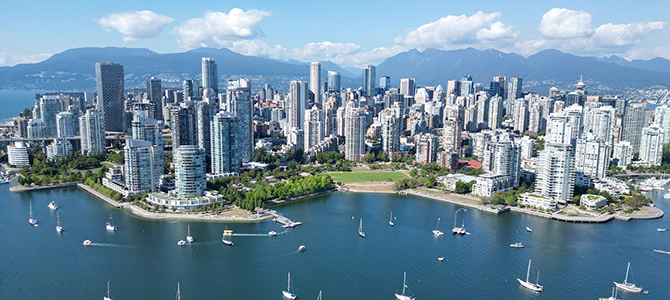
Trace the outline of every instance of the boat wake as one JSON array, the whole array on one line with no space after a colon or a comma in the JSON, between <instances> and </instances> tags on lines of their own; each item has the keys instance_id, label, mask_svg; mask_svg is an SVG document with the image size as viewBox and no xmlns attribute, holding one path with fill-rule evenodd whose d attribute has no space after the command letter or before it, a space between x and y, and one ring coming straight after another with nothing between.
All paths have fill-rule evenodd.
<instances>
[{"instance_id":1,"label":"boat wake","mask_svg":"<svg viewBox=\"0 0 670 300\"><path fill-rule=\"evenodd\" d=\"M116 244L104 243L91 243L90 246L108 247L131 247L133 246L128 246Z\"/></svg>"},{"instance_id":2,"label":"boat wake","mask_svg":"<svg viewBox=\"0 0 670 300\"><path fill-rule=\"evenodd\" d=\"M262 233L264 234L256 233L233 233L232 236L252 237L267 237L270 235L267 233ZM277 235L281 235L287 233L288 231L289 230L285 230L281 232L277 232Z\"/></svg>"}]
</instances>

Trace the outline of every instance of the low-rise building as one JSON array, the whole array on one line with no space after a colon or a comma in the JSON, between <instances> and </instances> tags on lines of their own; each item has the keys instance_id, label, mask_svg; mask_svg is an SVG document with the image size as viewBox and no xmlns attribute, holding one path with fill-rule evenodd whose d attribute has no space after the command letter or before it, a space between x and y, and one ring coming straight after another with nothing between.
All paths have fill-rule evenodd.
<instances>
[{"instance_id":1,"label":"low-rise building","mask_svg":"<svg viewBox=\"0 0 670 300\"><path fill-rule=\"evenodd\" d=\"M462 174L447 174L449 175L441 176L437 177L437 181L439 185L444 185L447 190L451 191L455 191L456 187L456 183L459 181L464 181L462 182L468 183L476 180L476 177L466 175Z\"/></svg>"},{"instance_id":2,"label":"low-rise building","mask_svg":"<svg viewBox=\"0 0 670 300\"><path fill-rule=\"evenodd\" d=\"M505 192L514 189L514 178L510 176L499 174L487 173L481 175L477 177L476 182L472 187L472 194L476 196L492 198L496 192Z\"/></svg>"},{"instance_id":3,"label":"low-rise building","mask_svg":"<svg viewBox=\"0 0 670 300\"><path fill-rule=\"evenodd\" d=\"M23 142L17 142L13 145L7 146L8 162L9 164L19 168L30 164L29 159L27 148Z\"/></svg>"},{"instance_id":4,"label":"low-rise building","mask_svg":"<svg viewBox=\"0 0 670 300\"><path fill-rule=\"evenodd\" d=\"M607 200L605 197L597 195L588 194L584 194L580 196L580 205L584 206L587 210L594 211L596 211L603 207L607 206Z\"/></svg>"},{"instance_id":5,"label":"low-rise building","mask_svg":"<svg viewBox=\"0 0 670 300\"><path fill-rule=\"evenodd\" d=\"M530 193L524 193L519 196L519 201L523 206L531 207L548 210L555 210L557 203L553 198L549 197L545 197L538 194Z\"/></svg>"}]
</instances>

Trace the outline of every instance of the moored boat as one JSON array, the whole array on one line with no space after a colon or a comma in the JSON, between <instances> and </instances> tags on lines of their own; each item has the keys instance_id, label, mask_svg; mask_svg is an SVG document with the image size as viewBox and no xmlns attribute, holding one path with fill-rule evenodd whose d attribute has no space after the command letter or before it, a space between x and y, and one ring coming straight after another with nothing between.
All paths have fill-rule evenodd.
<instances>
[{"instance_id":1,"label":"moored boat","mask_svg":"<svg viewBox=\"0 0 670 300\"><path fill-rule=\"evenodd\" d=\"M51 201L48 206L49 209L53 210L57 210L58 208L58 206L55 201Z\"/></svg>"},{"instance_id":2,"label":"moored boat","mask_svg":"<svg viewBox=\"0 0 670 300\"><path fill-rule=\"evenodd\" d=\"M635 293L641 293L643 288L635 285L637 284L631 283L627 281L630 268L630 263L629 261L628 265L625 279L623 283L620 283L614 282L617 288L621 289L628 292Z\"/></svg>"},{"instance_id":3,"label":"moored boat","mask_svg":"<svg viewBox=\"0 0 670 300\"><path fill-rule=\"evenodd\" d=\"M510 247L515 248L523 248L526 246L520 242L518 242L516 243L510 244Z\"/></svg>"},{"instance_id":4,"label":"moored boat","mask_svg":"<svg viewBox=\"0 0 670 300\"><path fill-rule=\"evenodd\" d=\"M517 281L524 287L530 290L537 292L542 292L543 290L543 286L539 285L539 269L538 272L536 283L529 282L529 277L531 264L531 260L529 258L529 263L527 272L527 276L525 281L521 279L517 278Z\"/></svg>"}]
</instances>

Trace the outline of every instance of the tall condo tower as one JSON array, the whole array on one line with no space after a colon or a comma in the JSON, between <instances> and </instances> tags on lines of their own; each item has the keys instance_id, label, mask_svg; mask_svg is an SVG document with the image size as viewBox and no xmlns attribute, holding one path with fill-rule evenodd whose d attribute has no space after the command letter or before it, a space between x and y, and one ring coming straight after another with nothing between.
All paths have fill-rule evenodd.
<instances>
[{"instance_id":1,"label":"tall condo tower","mask_svg":"<svg viewBox=\"0 0 670 300\"><path fill-rule=\"evenodd\" d=\"M202 80L204 89L213 89L214 95L218 95L218 76L217 65L213 58L206 57L202 57Z\"/></svg>"},{"instance_id":2,"label":"tall condo tower","mask_svg":"<svg viewBox=\"0 0 670 300\"><path fill-rule=\"evenodd\" d=\"M363 72L363 95L367 96L371 96L374 95L376 86L375 87L376 79L376 67L372 65L368 65L368 66Z\"/></svg>"},{"instance_id":3,"label":"tall condo tower","mask_svg":"<svg viewBox=\"0 0 670 300\"><path fill-rule=\"evenodd\" d=\"M321 81L321 66L320 62L310 62L310 83L309 87L310 91L314 94L314 103L321 103L321 91L320 87Z\"/></svg>"},{"instance_id":4,"label":"tall condo tower","mask_svg":"<svg viewBox=\"0 0 670 300\"><path fill-rule=\"evenodd\" d=\"M159 120L163 120L162 89L161 79L153 77L147 79L146 89L147 91L147 97L150 102L154 104L155 110L154 115L155 119Z\"/></svg>"},{"instance_id":5,"label":"tall condo tower","mask_svg":"<svg viewBox=\"0 0 670 300\"><path fill-rule=\"evenodd\" d=\"M289 102L288 103L287 108L288 128L296 127L302 129L303 129L304 123L305 103L306 103L305 95L307 90L304 81L291 81L290 86Z\"/></svg>"},{"instance_id":6,"label":"tall condo tower","mask_svg":"<svg viewBox=\"0 0 670 300\"><path fill-rule=\"evenodd\" d=\"M331 92L336 92L340 91L340 87L341 77L339 73L334 71L328 71L328 79L327 77L328 91Z\"/></svg>"},{"instance_id":7,"label":"tall condo tower","mask_svg":"<svg viewBox=\"0 0 670 300\"><path fill-rule=\"evenodd\" d=\"M116 63L100 62L95 64L98 103L97 101L97 109L101 111L104 119L104 130L109 131L120 132L124 131L124 72L123 65Z\"/></svg>"}]
</instances>

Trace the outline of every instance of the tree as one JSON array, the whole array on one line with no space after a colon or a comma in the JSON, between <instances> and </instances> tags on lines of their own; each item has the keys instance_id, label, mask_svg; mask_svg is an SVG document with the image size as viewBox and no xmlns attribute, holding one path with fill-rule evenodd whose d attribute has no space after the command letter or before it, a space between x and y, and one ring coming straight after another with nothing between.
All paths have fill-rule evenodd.
<instances>
[{"instance_id":1,"label":"tree","mask_svg":"<svg viewBox=\"0 0 670 300\"><path fill-rule=\"evenodd\" d=\"M503 205L506 203L505 198L505 197L499 194L493 197L490 202L493 205Z\"/></svg>"},{"instance_id":2,"label":"tree","mask_svg":"<svg viewBox=\"0 0 670 300\"><path fill-rule=\"evenodd\" d=\"M466 183L460 180L456 183L456 185L455 192L459 194L467 194L471 192L472 183L474 183L474 181L470 182L471 183Z\"/></svg>"}]
</instances>

